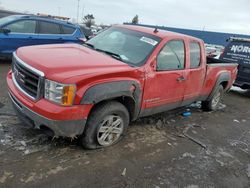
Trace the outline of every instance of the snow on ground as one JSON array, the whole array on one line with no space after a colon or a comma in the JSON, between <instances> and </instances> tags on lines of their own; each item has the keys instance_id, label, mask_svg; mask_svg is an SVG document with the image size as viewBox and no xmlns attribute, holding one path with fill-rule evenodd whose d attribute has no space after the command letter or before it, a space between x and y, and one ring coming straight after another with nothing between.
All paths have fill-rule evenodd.
<instances>
[{"instance_id":1,"label":"snow on ground","mask_svg":"<svg viewBox=\"0 0 250 188\"><path fill-rule=\"evenodd\" d=\"M244 90L238 87L234 86L232 86L230 90L233 91L242 92L246 92L246 90Z\"/></svg>"}]
</instances>

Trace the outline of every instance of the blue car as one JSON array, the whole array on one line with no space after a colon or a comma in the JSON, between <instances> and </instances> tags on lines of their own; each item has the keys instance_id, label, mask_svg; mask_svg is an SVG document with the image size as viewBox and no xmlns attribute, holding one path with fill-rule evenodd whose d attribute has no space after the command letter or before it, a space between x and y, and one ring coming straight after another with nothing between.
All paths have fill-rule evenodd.
<instances>
[{"instance_id":1,"label":"blue car","mask_svg":"<svg viewBox=\"0 0 250 188\"><path fill-rule=\"evenodd\" d=\"M0 19L0 57L11 57L12 53L18 48L24 46L36 45L47 44L70 43L83 43L85 37L80 28L80 26L57 19L54 19L49 17L45 17L30 15L14 15L6 17Z\"/></svg>"}]
</instances>

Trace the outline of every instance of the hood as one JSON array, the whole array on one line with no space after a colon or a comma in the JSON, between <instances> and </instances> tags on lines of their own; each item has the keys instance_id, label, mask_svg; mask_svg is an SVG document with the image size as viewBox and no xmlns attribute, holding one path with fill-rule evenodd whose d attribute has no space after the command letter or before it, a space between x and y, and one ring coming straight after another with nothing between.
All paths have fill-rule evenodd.
<instances>
[{"instance_id":1,"label":"hood","mask_svg":"<svg viewBox=\"0 0 250 188\"><path fill-rule=\"evenodd\" d=\"M88 48L77 44L62 44L60 45L45 45L25 47L19 48L17 51L17 56L26 63L35 68L43 72L44 72L46 78L60 82L66 79L80 75L101 74L109 72L115 72L132 70L133 68L126 64L107 55Z\"/></svg>"}]
</instances>

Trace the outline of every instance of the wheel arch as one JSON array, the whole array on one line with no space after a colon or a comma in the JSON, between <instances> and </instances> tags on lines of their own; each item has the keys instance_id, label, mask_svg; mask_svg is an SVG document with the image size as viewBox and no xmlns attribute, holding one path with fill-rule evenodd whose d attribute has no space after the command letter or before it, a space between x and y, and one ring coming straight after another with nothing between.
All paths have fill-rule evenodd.
<instances>
[{"instance_id":1,"label":"wheel arch","mask_svg":"<svg viewBox=\"0 0 250 188\"><path fill-rule=\"evenodd\" d=\"M91 87L85 92L81 100L81 104L93 104L93 106L90 112L91 113L95 108L101 104L111 101L117 101L124 105L127 109L130 115L130 120L135 120L138 116L140 111L141 99L141 95L142 93L141 88L138 82L134 81L113 81L115 82L110 82L98 84Z\"/></svg>"},{"instance_id":2,"label":"wheel arch","mask_svg":"<svg viewBox=\"0 0 250 188\"><path fill-rule=\"evenodd\" d=\"M228 89L228 85L231 79L231 74L228 72L223 72L218 75L220 76L218 76L214 86L211 93L210 94L207 99L208 100L210 100L213 96L216 91L217 88L221 85L223 86L224 90L227 90Z\"/></svg>"}]
</instances>

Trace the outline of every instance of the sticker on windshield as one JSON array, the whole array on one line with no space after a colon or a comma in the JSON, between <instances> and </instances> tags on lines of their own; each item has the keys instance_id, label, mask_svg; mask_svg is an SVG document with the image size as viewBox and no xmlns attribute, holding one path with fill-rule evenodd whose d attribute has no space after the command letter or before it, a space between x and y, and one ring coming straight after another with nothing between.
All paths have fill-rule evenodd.
<instances>
[{"instance_id":1,"label":"sticker on windshield","mask_svg":"<svg viewBox=\"0 0 250 188\"><path fill-rule=\"evenodd\" d=\"M158 42L152 39L145 37L143 37L139 40L145 42L154 46L158 43Z\"/></svg>"}]
</instances>

